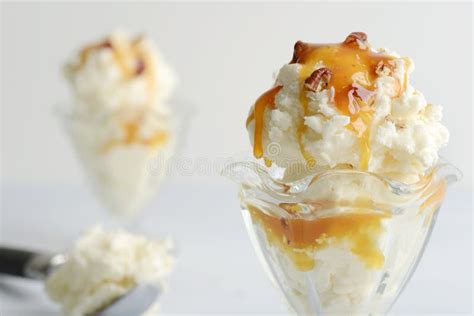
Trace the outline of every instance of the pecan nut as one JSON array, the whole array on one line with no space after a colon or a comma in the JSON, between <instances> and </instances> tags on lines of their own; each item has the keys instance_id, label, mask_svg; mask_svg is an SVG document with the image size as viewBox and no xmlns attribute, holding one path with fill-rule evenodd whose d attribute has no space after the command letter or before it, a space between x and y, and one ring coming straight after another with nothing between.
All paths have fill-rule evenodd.
<instances>
[{"instance_id":1,"label":"pecan nut","mask_svg":"<svg viewBox=\"0 0 474 316\"><path fill-rule=\"evenodd\" d=\"M138 58L136 61L135 70L135 75L138 76L142 74L144 72L145 68L145 63L143 59L142 58Z\"/></svg>"},{"instance_id":2,"label":"pecan nut","mask_svg":"<svg viewBox=\"0 0 474 316\"><path fill-rule=\"evenodd\" d=\"M323 67L313 71L313 72L305 81L304 85L307 90L314 92L319 92L327 88L332 76L332 71L327 68Z\"/></svg>"},{"instance_id":3,"label":"pecan nut","mask_svg":"<svg viewBox=\"0 0 474 316\"><path fill-rule=\"evenodd\" d=\"M301 56L303 52L307 46L307 44L301 41L297 41L294 46L293 56L289 64L298 63Z\"/></svg>"},{"instance_id":4,"label":"pecan nut","mask_svg":"<svg viewBox=\"0 0 474 316\"><path fill-rule=\"evenodd\" d=\"M392 64L386 63L382 60L377 65L375 71L378 76L390 76L393 72L394 68Z\"/></svg>"},{"instance_id":5,"label":"pecan nut","mask_svg":"<svg viewBox=\"0 0 474 316\"><path fill-rule=\"evenodd\" d=\"M296 214L300 212L300 207L298 204L292 203L280 203L279 206L286 211L291 214ZM287 193L290 188L288 187L289 188L285 188Z\"/></svg>"},{"instance_id":6,"label":"pecan nut","mask_svg":"<svg viewBox=\"0 0 474 316\"><path fill-rule=\"evenodd\" d=\"M288 229L289 228L289 224L287 219L283 218L280 218L280 221L281 225L284 229Z\"/></svg>"},{"instance_id":7,"label":"pecan nut","mask_svg":"<svg viewBox=\"0 0 474 316\"><path fill-rule=\"evenodd\" d=\"M360 43L366 46L367 46L367 35L363 32L353 32L347 36L344 42L346 44L351 45L355 45L359 46L359 42Z\"/></svg>"},{"instance_id":8,"label":"pecan nut","mask_svg":"<svg viewBox=\"0 0 474 316\"><path fill-rule=\"evenodd\" d=\"M113 49L113 46L111 42L109 41L111 40L105 40L105 41L97 45L97 48L104 48Z\"/></svg>"}]
</instances>

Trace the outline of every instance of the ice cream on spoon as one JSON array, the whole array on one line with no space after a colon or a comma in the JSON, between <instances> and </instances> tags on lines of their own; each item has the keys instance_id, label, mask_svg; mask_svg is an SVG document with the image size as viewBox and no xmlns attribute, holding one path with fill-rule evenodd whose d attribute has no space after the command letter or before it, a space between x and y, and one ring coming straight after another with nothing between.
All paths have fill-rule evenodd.
<instances>
[{"instance_id":1,"label":"ice cream on spoon","mask_svg":"<svg viewBox=\"0 0 474 316\"><path fill-rule=\"evenodd\" d=\"M158 299L165 288L166 280L174 266L174 258L172 254L172 243L167 240L158 241L149 239L141 235L132 234L122 230L107 230L99 226L95 226L84 233L70 250L64 253L51 254L11 248L0 247L0 273L44 281L47 294L54 301L60 305L64 314L72 316L92 315L101 316L126 315L148 315L158 308Z\"/></svg>"},{"instance_id":2,"label":"ice cream on spoon","mask_svg":"<svg viewBox=\"0 0 474 316\"><path fill-rule=\"evenodd\" d=\"M85 315L102 310L140 285L153 285L162 290L165 283L174 266L174 258L171 254L172 248L172 243L166 240L162 241L151 240L141 235L132 234L122 230L106 230L99 225L86 231L76 243L73 249L67 253L65 262L54 270L46 279L46 290L50 298L60 304L66 315Z\"/></svg>"}]
</instances>

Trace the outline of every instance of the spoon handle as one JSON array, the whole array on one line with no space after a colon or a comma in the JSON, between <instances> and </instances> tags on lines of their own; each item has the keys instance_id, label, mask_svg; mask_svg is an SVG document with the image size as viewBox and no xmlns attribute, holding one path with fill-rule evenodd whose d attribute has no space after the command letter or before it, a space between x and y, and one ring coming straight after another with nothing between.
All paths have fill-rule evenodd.
<instances>
[{"instance_id":1,"label":"spoon handle","mask_svg":"<svg viewBox=\"0 0 474 316\"><path fill-rule=\"evenodd\" d=\"M29 263L37 254L33 252L27 250L23 250L5 247L0 247L0 273L22 277L29 277L26 273L26 269Z\"/></svg>"}]
</instances>

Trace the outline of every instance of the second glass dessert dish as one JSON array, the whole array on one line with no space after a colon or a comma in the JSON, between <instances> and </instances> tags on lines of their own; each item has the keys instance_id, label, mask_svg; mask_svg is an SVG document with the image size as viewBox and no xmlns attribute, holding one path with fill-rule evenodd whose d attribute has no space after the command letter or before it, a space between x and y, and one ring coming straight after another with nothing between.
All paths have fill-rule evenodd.
<instances>
[{"instance_id":1,"label":"second glass dessert dish","mask_svg":"<svg viewBox=\"0 0 474 316\"><path fill-rule=\"evenodd\" d=\"M167 164L174 153L178 137L179 118L176 114L175 108L171 109L169 99L174 87L175 79L174 73L160 55L158 50L149 38L142 36L133 37L124 32L114 32L102 40L85 46L65 64L64 71L72 92L72 99L67 110L63 114L64 122L78 156L86 172L87 177L104 206L114 215L126 220L134 220L154 195L164 176Z\"/></svg>"},{"instance_id":2,"label":"second glass dessert dish","mask_svg":"<svg viewBox=\"0 0 474 316\"><path fill-rule=\"evenodd\" d=\"M273 86L259 97L250 111L246 124L253 147L253 160L228 164L223 173L239 184L244 219L257 253L270 277L282 292L291 308L299 315L370 315L387 313L402 291L416 267L428 240L448 185L459 179L461 173L456 168L439 160L438 151L448 143L449 133L441 123L442 107L427 102L422 93L410 85L409 76L414 67L411 59L386 50L371 48L365 33L353 32L342 43L322 44L296 43L291 61L280 69Z\"/></svg>"}]
</instances>

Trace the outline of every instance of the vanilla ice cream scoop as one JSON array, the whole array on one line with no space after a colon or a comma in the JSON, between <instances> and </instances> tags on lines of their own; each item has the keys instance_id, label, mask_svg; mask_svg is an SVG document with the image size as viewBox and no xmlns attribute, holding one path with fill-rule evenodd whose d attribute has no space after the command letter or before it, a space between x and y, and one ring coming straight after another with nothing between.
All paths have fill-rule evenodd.
<instances>
[{"instance_id":1,"label":"vanilla ice cream scoop","mask_svg":"<svg viewBox=\"0 0 474 316\"><path fill-rule=\"evenodd\" d=\"M354 31L343 42L335 44L310 44L299 41L295 45L293 57L289 64L283 66L278 73L274 86L260 97L252 108L246 123L256 158L264 158L268 166L273 162L280 167L287 168L285 176L289 179L309 173L309 169L348 168L382 174L408 182L417 181L426 170L435 165L438 159L438 150L448 142L449 135L447 130L441 123L441 107L427 102L422 94L410 85L409 76L414 67L410 59L382 49L375 49L370 46L364 33Z\"/></svg>"},{"instance_id":2,"label":"vanilla ice cream scoop","mask_svg":"<svg viewBox=\"0 0 474 316\"><path fill-rule=\"evenodd\" d=\"M124 32L114 32L102 40L87 45L71 57L64 67L65 75L77 102L78 110L85 110L91 112L99 112L105 110L116 110L122 108L138 108L149 107L163 110L163 103L170 96L176 81L173 71L164 60L151 40L144 36L133 37Z\"/></svg>"}]
</instances>

